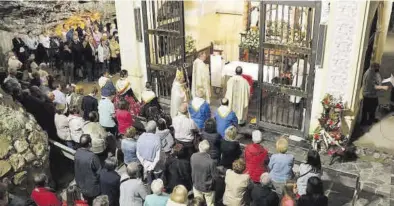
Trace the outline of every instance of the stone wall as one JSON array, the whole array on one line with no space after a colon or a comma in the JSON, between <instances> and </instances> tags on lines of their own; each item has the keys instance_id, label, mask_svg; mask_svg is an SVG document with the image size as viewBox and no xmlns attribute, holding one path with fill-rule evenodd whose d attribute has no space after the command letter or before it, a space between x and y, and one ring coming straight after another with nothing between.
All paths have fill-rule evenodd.
<instances>
[{"instance_id":1,"label":"stone wall","mask_svg":"<svg viewBox=\"0 0 394 206\"><path fill-rule=\"evenodd\" d=\"M0 99L0 181L8 180L10 191L15 194L25 195L31 192L33 186L33 176L38 173L43 172L49 175L49 153L48 136L37 123L34 117L30 114L24 111L23 107L14 101L10 96L6 94L0 89L1 98Z\"/></svg>"}]
</instances>

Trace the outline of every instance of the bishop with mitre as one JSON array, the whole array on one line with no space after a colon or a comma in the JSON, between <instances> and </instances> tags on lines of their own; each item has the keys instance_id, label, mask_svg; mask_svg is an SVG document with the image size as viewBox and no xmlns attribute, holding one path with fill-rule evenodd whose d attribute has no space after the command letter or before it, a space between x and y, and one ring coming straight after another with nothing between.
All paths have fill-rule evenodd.
<instances>
[{"instance_id":1,"label":"bishop with mitre","mask_svg":"<svg viewBox=\"0 0 394 206\"><path fill-rule=\"evenodd\" d=\"M225 97L229 100L229 107L230 107L232 111L234 111L238 119L239 123L242 121L246 121L247 119L248 108L250 93L250 86L248 82L245 78L242 77L242 67L238 66L236 69L236 75L230 78L227 83L227 89Z\"/></svg>"},{"instance_id":2,"label":"bishop with mitre","mask_svg":"<svg viewBox=\"0 0 394 206\"><path fill-rule=\"evenodd\" d=\"M170 113L172 118L178 115L178 111L182 103L187 103L189 100L189 96L188 92L189 92L186 84L184 74L182 70L178 69L176 73L176 76L173 83L171 91L171 102Z\"/></svg>"},{"instance_id":3,"label":"bishop with mitre","mask_svg":"<svg viewBox=\"0 0 394 206\"><path fill-rule=\"evenodd\" d=\"M210 103L211 93L210 73L208 67L204 62L206 59L206 55L204 52L200 52L197 59L193 62L192 82L191 91L192 97L195 98L198 89L201 89L205 91L204 97L208 104Z\"/></svg>"}]
</instances>

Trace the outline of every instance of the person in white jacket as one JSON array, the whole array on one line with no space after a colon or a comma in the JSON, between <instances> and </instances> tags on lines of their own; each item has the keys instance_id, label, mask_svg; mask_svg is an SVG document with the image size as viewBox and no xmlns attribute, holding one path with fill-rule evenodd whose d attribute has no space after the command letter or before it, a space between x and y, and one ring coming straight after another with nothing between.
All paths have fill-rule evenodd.
<instances>
[{"instance_id":1,"label":"person in white jacket","mask_svg":"<svg viewBox=\"0 0 394 206\"><path fill-rule=\"evenodd\" d=\"M56 107L55 121L55 125L57 130L57 134L59 138L65 141L66 145L70 148L74 148L74 144L71 138L71 135L69 125L68 118L65 114L66 109L66 105L64 104L57 104Z\"/></svg>"},{"instance_id":2,"label":"person in white jacket","mask_svg":"<svg viewBox=\"0 0 394 206\"><path fill-rule=\"evenodd\" d=\"M82 129L84 125L84 121L82 117L80 116L79 115L79 111L77 107L72 107L69 112L71 114L68 116L68 120L70 131L71 139L78 145L80 141L80 138L83 133L83 131Z\"/></svg>"}]
</instances>

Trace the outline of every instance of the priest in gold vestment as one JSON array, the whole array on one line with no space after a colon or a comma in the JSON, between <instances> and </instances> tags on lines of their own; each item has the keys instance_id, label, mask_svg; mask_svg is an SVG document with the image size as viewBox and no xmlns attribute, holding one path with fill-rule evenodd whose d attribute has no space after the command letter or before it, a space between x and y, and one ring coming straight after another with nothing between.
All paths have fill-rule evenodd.
<instances>
[{"instance_id":1,"label":"priest in gold vestment","mask_svg":"<svg viewBox=\"0 0 394 206\"><path fill-rule=\"evenodd\" d=\"M238 119L239 123L242 121L246 121L247 119L248 108L250 93L250 86L246 79L245 80L242 76L242 67L237 67L236 70L236 75L230 78L227 83L227 89L225 97L229 100L229 107L230 107L232 111L234 111Z\"/></svg>"},{"instance_id":2,"label":"priest in gold vestment","mask_svg":"<svg viewBox=\"0 0 394 206\"><path fill-rule=\"evenodd\" d=\"M191 92L193 98L196 97L196 91L199 89L203 89L205 92L204 96L208 104L210 103L211 93L210 73L208 67L204 62L206 58L206 54L202 52L198 54L200 55L199 56L193 63L192 81Z\"/></svg>"}]
</instances>

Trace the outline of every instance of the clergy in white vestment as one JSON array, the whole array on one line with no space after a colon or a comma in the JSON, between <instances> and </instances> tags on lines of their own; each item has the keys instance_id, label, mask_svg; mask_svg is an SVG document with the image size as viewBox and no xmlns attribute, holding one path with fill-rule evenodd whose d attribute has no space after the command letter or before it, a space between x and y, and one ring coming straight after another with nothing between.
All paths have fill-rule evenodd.
<instances>
[{"instance_id":1,"label":"clergy in white vestment","mask_svg":"<svg viewBox=\"0 0 394 206\"><path fill-rule=\"evenodd\" d=\"M179 107L182 103L186 103L189 101L187 88L183 71L179 70L177 70L175 79L174 80L171 91L171 101L170 114L172 118L176 116L177 116Z\"/></svg>"},{"instance_id":2,"label":"clergy in white vestment","mask_svg":"<svg viewBox=\"0 0 394 206\"><path fill-rule=\"evenodd\" d=\"M199 57L193 62L193 66L192 81L191 92L193 99L196 95L196 91L200 88L204 90L205 92L205 99L209 105L210 102L211 92L210 74L208 66L204 63L204 62L206 58L206 54L204 52L200 52L202 53L199 53Z\"/></svg>"},{"instance_id":3,"label":"clergy in white vestment","mask_svg":"<svg viewBox=\"0 0 394 206\"><path fill-rule=\"evenodd\" d=\"M305 82L304 86L305 84L306 86L306 78L304 78L304 76L307 77L307 74L308 76L310 66L308 62L307 63L306 69L304 69L305 67L305 63L304 59L300 58L299 61L294 63L292 67L293 80L292 81L292 86L295 87L301 88L304 80ZM290 102L298 104L301 100L301 97L300 97L292 95L290 97Z\"/></svg>"},{"instance_id":4,"label":"clergy in white vestment","mask_svg":"<svg viewBox=\"0 0 394 206\"><path fill-rule=\"evenodd\" d=\"M237 117L239 122L240 122L247 119L248 108L250 93L250 86L246 79L245 80L242 76L242 67L237 67L236 70L236 75L230 78L227 83L227 89L225 97L229 100L229 107L230 107L232 111L234 111Z\"/></svg>"}]
</instances>

